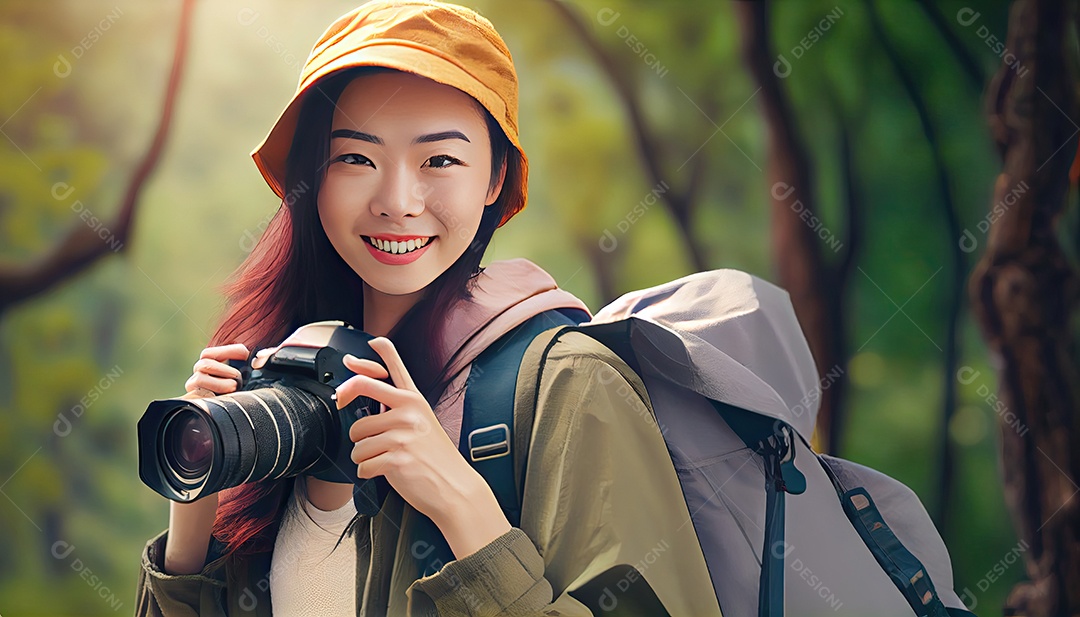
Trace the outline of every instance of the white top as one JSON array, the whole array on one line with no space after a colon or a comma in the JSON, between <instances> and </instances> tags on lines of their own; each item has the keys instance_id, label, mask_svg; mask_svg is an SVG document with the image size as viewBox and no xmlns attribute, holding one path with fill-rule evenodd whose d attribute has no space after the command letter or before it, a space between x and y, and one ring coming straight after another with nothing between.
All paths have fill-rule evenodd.
<instances>
[{"instance_id":1,"label":"white top","mask_svg":"<svg viewBox=\"0 0 1080 617\"><path fill-rule=\"evenodd\" d=\"M342 507L332 511L319 510L307 499L306 482L303 475L295 478L293 496L287 505L275 543L270 570L269 583L273 615L296 616L356 615L356 543L354 537L346 537L334 548L346 526L357 512L351 499Z\"/></svg>"}]
</instances>

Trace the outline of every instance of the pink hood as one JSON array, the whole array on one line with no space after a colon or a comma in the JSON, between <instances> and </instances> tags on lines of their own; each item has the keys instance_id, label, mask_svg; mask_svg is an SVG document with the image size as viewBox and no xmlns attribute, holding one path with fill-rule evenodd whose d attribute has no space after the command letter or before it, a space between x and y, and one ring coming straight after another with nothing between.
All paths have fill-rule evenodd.
<instances>
[{"instance_id":1,"label":"pink hood","mask_svg":"<svg viewBox=\"0 0 1080 617\"><path fill-rule=\"evenodd\" d=\"M568 292L559 288L553 278L537 265L523 258L492 262L475 280L472 301L460 303L449 312L440 358L450 358L448 374L455 376L433 411L454 444L458 444L462 417L464 397L461 393L472 363L489 345L514 328L541 312L552 309L575 308L591 313L583 302Z\"/></svg>"}]
</instances>

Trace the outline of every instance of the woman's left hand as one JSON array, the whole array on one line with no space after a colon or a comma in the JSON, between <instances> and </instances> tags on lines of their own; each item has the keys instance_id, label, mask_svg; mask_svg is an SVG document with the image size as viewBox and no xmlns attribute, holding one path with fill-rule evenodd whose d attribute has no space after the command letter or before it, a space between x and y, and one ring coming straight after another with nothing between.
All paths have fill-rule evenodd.
<instances>
[{"instance_id":1,"label":"woman's left hand","mask_svg":"<svg viewBox=\"0 0 1080 617\"><path fill-rule=\"evenodd\" d=\"M392 342L383 336L368 342L386 365L385 369L376 362L346 355L345 367L357 374L337 387L337 406L342 408L359 396L367 396L383 404L386 411L358 419L350 428L350 437L355 443L352 454L360 479L382 475L405 500L437 524L458 559L477 550L511 529L494 496L481 475L467 463L443 429L427 401L416 387ZM392 384L379 380L391 378Z\"/></svg>"}]
</instances>

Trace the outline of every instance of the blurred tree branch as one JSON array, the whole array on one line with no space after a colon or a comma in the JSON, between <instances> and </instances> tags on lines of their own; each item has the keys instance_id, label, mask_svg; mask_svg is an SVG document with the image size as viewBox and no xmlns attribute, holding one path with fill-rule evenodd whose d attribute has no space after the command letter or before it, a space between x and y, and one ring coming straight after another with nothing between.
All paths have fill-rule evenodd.
<instances>
[{"instance_id":1,"label":"blurred tree branch","mask_svg":"<svg viewBox=\"0 0 1080 617\"><path fill-rule=\"evenodd\" d=\"M965 76L972 87L981 92L986 82L986 76L977 59L951 28L948 22L943 16L938 6L930 0L916 0L920 7L927 16L933 25L937 29L959 63Z\"/></svg>"},{"instance_id":2,"label":"blurred tree branch","mask_svg":"<svg viewBox=\"0 0 1080 617\"><path fill-rule=\"evenodd\" d=\"M825 262L816 229L801 217L803 211L817 215L810 163L789 102L773 67L777 56L771 48L768 16L769 2L733 2L743 35L741 52L745 63L760 87L763 111L768 131L768 161L766 170L772 207L772 250L781 285L788 291L814 357L819 375L822 379L847 365L841 331L843 326L845 289L836 269ZM839 413L846 388L846 375L842 373L818 393L807 392L807 398L820 393L820 408L817 418L818 448L829 453L838 451L842 426ZM857 233L858 227L849 227L849 233ZM842 256L840 264L848 260Z\"/></svg>"},{"instance_id":3,"label":"blurred tree branch","mask_svg":"<svg viewBox=\"0 0 1080 617\"><path fill-rule=\"evenodd\" d=\"M829 95L839 131L839 157L843 208L846 218L844 241L832 274L835 278L835 289L839 291L831 301L831 310L839 321L841 315L847 312L845 304L857 257L860 253L865 234L863 214L863 200L858 190L852 143L850 122L854 122L852 116L844 114L844 108L831 90ZM844 402L846 383L838 384L841 388L830 401L830 418L827 426L818 425L818 430L824 433L827 440L825 444L835 454L839 454L846 417ZM832 334L839 361L848 361L848 335L843 323L838 321Z\"/></svg>"},{"instance_id":4,"label":"blurred tree branch","mask_svg":"<svg viewBox=\"0 0 1080 617\"><path fill-rule=\"evenodd\" d=\"M829 96L840 135L839 143L840 147L839 158L842 177L843 208L846 216L845 240L836 263L836 275L839 289L848 289L851 276L854 271L856 257L860 251L864 234L861 199L856 182L857 175L854 168L854 159L852 149L851 129L848 124L852 120L845 116L844 109L831 90ZM840 349L846 349L846 333L841 326L836 333L840 340L838 344ZM830 443L838 443L838 437L830 435ZM838 425L834 428L830 426L830 431L839 431L843 427Z\"/></svg>"},{"instance_id":5,"label":"blurred tree branch","mask_svg":"<svg viewBox=\"0 0 1080 617\"><path fill-rule=\"evenodd\" d=\"M645 118L642 105L628 70L617 62L614 55L609 52L590 29L583 18L565 2L560 0L548 0L549 5L582 43L609 79L626 110L637 149L653 186L666 182L659 143ZM676 182L667 182L672 187L660 197L675 221L689 251L692 263L696 271L708 270L704 247L694 236L692 222L697 203L697 197L707 164L708 158L705 152L698 152L692 161L688 181L680 188ZM708 116L716 115L705 109Z\"/></svg>"},{"instance_id":6,"label":"blurred tree branch","mask_svg":"<svg viewBox=\"0 0 1080 617\"><path fill-rule=\"evenodd\" d=\"M167 84L161 113L153 139L130 180L119 209L114 219L104 226L113 233L110 241L103 239L97 230L81 222L76 222L70 231L44 255L27 263L11 264L0 264L0 315L16 304L38 295L75 276L111 252L125 250L129 243L141 192L146 181L157 165L168 134L186 58L195 0L183 0L180 10L173 61ZM116 242L120 244L119 248L113 249Z\"/></svg>"},{"instance_id":7,"label":"blurred tree branch","mask_svg":"<svg viewBox=\"0 0 1080 617\"><path fill-rule=\"evenodd\" d=\"M1080 404L1080 380L1071 350L1071 326L1079 316L1080 276L1060 246L1056 228L1068 196L1070 156L1077 148L1077 80L1066 62L1067 41L1076 41L1066 30L1079 8L1076 0L1014 0L1010 11L1006 47L1016 55L1016 64L1002 62L987 92L989 126L1004 163L995 183L986 248L968 283L971 300L999 376L999 394L1007 413L998 413L1005 499L1025 548L1023 554L1028 580L1014 587L1006 603L1006 614L1040 617L1080 614Z\"/></svg>"},{"instance_id":8,"label":"blurred tree branch","mask_svg":"<svg viewBox=\"0 0 1080 617\"><path fill-rule=\"evenodd\" d=\"M959 349L959 318L963 301L962 294L967 265L960 243L962 232L957 209L951 193L948 168L927 101L884 26L875 0L865 0L874 38L880 42L893 69L917 113L922 131L929 145L934 163L935 182L944 208L947 244L951 261L951 281L948 287L948 304L943 366L944 382L943 406L938 433L938 493L933 512L935 523L943 530L949 512L955 474L954 454L949 429L956 408L957 372Z\"/></svg>"},{"instance_id":9,"label":"blurred tree branch","mask_svg":"<svg viewBox=\"0 0 1080 617\"><path fill-rule=\"evenodd\" d=\"M586 257L596 278L598 288L602 304L606 304L617 298L621 294L616 284L616 270L618 254L614 252L605 252L593 238L581 238L577 243L579 248Z\"/></svg>"}]
</instances>

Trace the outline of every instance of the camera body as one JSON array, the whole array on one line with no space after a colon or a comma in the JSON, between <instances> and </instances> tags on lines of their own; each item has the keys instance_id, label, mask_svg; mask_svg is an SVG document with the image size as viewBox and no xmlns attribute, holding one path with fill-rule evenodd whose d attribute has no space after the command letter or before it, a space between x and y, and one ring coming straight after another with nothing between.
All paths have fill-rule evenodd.
<instances>
[{"instance_id":1,"label":"camera body","mask_svg":"<svg viewBox=\"0 0 1080 617\"><path fill-rule=\"evenodd\" d=\"M238 366L245 375L240 390L226 395L196 399L172 398L152 401L138 423L139 473L144 484L172 501L189 502L216 491L259 480L272 480L306 473L326 481L354 484L354 502L359 512L370 515L376 514L389 487L384 478L365 480L357 478L348 431L354 420L379 411L379 402L364 396L337 410L335 388L355 374L344 366L343 358L347 354L384 364L368 343L373 337L340 321L311 323L298 329L257 370Z\"/></svg>"}]
</instances>

